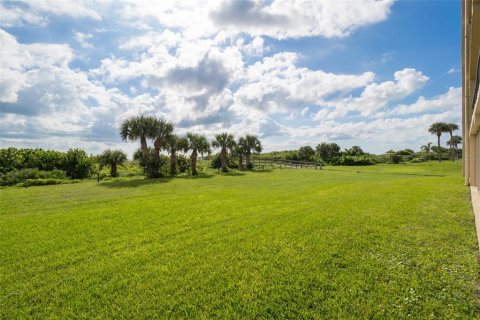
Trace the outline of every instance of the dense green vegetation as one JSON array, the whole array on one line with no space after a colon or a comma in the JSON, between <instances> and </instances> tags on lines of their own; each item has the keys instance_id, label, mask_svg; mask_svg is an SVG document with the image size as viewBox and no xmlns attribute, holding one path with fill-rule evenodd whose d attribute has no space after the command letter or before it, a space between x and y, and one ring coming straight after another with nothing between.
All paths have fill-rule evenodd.
<instances>
[{"instance_id":1,"label":"dense green vegetation","mask_svg":"<svg viewBox=\"0 0 480 320\"><path fill-rule=\"evenodd\" d=\"M0 319L34 318L122 318L126 319L179 318L224 318L457 319L479 318L478 301L475 292L478 282L477 247L468 190L463 184L460 164L451 162L416 164L382 165L366 167L328 167L324 170L277 169L263 172L239 171L218 174L213 170L195 177L151 179L127 178L119 165L120 178L98 183L91 181L78 184L48 186L40 188L6 188L0 190L0 228L2 235L0 246Z\"/></svg>"},{"instance_id":2,"label":"dense green vegetation","mask_svg":"<svg viewBox=\"0 0 480 320\"><path fill-rule=\"evenodd\" d=\"M52 150L34 149L19 149L11 147L4 149L0 149L0 186L21 185L19 186L71 183L73 179L83 179L89 177L95 170L95 159L87 155L85 151L80 149L71 149L66 152L61 152ZM33 183L32 180L40 180Z\"/></svg>"}]
</instances>

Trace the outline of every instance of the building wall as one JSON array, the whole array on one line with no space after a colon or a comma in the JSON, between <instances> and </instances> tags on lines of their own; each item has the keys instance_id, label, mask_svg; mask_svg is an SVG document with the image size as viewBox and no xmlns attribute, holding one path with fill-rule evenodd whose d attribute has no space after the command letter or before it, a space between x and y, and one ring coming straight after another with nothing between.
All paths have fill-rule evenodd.
<instances>
[{"instance_id":1,"label":"building wall","mask_svg":"<svg viewBox=\"0 0 480 320\"><path fill-rule=\"evenodd\" d=\"M465 184L475 186L480 190L480 90L475 88L480 80L478 78L478 72L480 57L480 0L463 0L462 4L462 75L463 92L462 111L463 153Z\"/></svg>"}]
</instances>

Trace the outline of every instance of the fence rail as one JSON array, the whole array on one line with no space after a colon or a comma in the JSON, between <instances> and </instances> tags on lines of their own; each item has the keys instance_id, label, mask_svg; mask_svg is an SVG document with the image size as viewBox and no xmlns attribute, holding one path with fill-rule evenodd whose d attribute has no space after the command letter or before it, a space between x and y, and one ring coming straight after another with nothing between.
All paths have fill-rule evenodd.
<instances>
[{"instance_id":1,"label":"fence rail","mask_svg":"<svg viewBox=\"0 0 480 320\"><path fill-rule=\"evenodd\" d=\"M318 169L322 170L322 165L320 162L298 161L290 160L276 159L256 158L251 160L254 166L260 166L264 167L266 166L270 166L274 168L276 167L297 168L309 168ZM244 161L244 165L246 165L246 161Z\"/></svg>"}]
</instances>

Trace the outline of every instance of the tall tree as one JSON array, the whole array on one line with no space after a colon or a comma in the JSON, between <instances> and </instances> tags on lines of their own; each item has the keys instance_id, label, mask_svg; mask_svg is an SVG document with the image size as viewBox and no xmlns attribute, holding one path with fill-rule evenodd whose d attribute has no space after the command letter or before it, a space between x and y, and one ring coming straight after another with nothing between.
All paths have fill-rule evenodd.
<instances>
[{"instance_id":1,"label":"tall tree","mask_svg":"<svg viewBox=\"0 0 480 320\"><path fill-rule=\"evenodd\" d=\"M176 154L178 150L186 149L185 148L185 147L187 143L187 139L184 137L180 137L174 134L167 136L163 148L167 150L170 154L170 168L169 172L171 176L173 176L177 174L177 156Z\"/></svg>"},{"instance_id":2,"label":"tall tree","mask_svg":"<svg viewBox=\"0 0 480 320\"><path fill-rule=\"evenodd\" d=\"M192 152L190 156L191 164L191 169L192 175L198 175L197 168L197 161L198 153L203 154L211 152L210 145L206 137L205 136L192 133L186 133L186 142L184 146L184 152L191 150Z\"/></svg>"},{"instance_id":3,"label":"tall tree","mask_svg":"<svg viewBox=\"0 0 480 320\"><path fill-rule=\"evenodd\" d=\"M174 125L171 123L163 119L157 119L154 125L153 131L154 141L155 154L158 158L160 156L160 152L163 147L164 149L165 143L166 145L169 138L173 133L174 129Z\"/></svg>"},{"instance_id":4,"label":"tall tree","mask_svg":"<svg viewBox=\"0 0 480 320\"><path fill-rule=\"evenodd\" d=\"M243 170L244 169L243 164L243 160L244 156L246 153L246 141L244 137L240 137L237 142L236 145L233 150L232 154L237 157L238 157L238 163L239 161L238 167L239 165L239 170Z\"/></svg>"},{"instance_id":5,"label":"tall tree","mask_svg":"<svg viewBox=\"0 0 480 320\"><path fill-rule=\"evenodd\" d=\"M254 135L246 135L245 137L245 141L244 145L245 149L246 164L248 169L251 169L253 166L251 162L251 158L252 150L255 152L261 152L262 150L262 146L260 141L258 137Z\"/></svg>"},{"instance_id":6,"label":"tall tree","mask_svg":"<svg viewBox=\"0 0 480 320\"><path fill-rule=\"evenodd\" d=\"M429 162L431 159L431 155L432 147L431 149L432 143L430 142L425 145L421 146L421 150L426 153L427 153L428 159Z\"/></svg>"},{"instance_id":7,"label":"tall tree","mask_svg":"<svg viewBox=\"0 0 480 320\"><path fill-rule=\"evenodd\" d=\"M350 156L355 156L364 155L365 153L359 146L355 145L349 149L345 149L344 154Z\"/></svg>"},{"instance_id":8,"label":"tall tree","mask_svg":"<svg viewBox=\"0 0 480 320\"><path fill-rule=\"evenodd\" d=\"M303 161L314 161L315 155L315 151L312 147L308 146L303 146L299 148L298 155L299 159Z\"/></svg>"},{"instance_id":9,"label":"tall tree","mask_svg":"<svg viewBox=\"0 0 480 320\"><path fill-rule=\"evenodd\" d=\"M451 138L447 143L453 151L453 155L452 156L454 160L458 154L458 145L462 143L462 137L457 135L455 135L451 137Z\"/></svg>"},{"instance_id":10,"label":"tall tree","mask_svg":"<svg viewBox=\"0 0 480 320\"><path fill-rule=\"evenodd\" d=\"M442 133L447 132L449 130L446 123L440 122L435 122L428 128L429 133L434 134L437 136L438 151L438 158L439 162L441 162L442 152L441 153L440 138L442 134Z\"/></svg>"},{"instance_id":11,"label":"tall tree","mask_svg":"<svg viewBox=\"0 0 480 320\"><path fill-rule=\"evenodd\" d=\"M155 127L157 120L153 117L140 115L142 116L133 117L124 121L121 126L120 133L122 140L126 141L130 140L131 141L141 140L140 141L143 157L147 158L148 154L148 150L147 139L155 137Z\"/></svg>"},{"instance_id":12,"label":"tall tree","mask_svg":"<svg viewBox=\"0 0 480 320\"><path fill-rule=\"evenodd\" d=\"M119 150L112 150L108 149L98 156L98 159L100 167L109 166L110 168L110 173L112 177L118 177L117 166L121 164L127 160L127 156L123 151Z\"/></svg>"},{"instance_id":13,"label":"tall tree","mask_svg":"<svg viewBox=\"0 0 480 320\"><path fill-rule=\"evenodd\" d=\"M449 131L450 136L450 140L454 139L453 138L453 131L458 130L458 125L453 123L447 123L445 128L448 133ZM455 161L454 154L455 151L453 145L450 145L450 149L451 153L452 161Z\"/></svg>"},{"instance_id":14,"label":"tall tree","mask_svg":"<svg viewBox=\"0 0 480 320\"><path fill-rule=\"evenodd\" d=\"M236 144L233 135L225 132L220 134L215 135L215 139L216 140L212 141L212 146L215 148L221 148L220 154L221 158L222 169L223 173L228 171L227 164L228 154L228 150L232 150L235 146Z\"/></svg>"},{"instance_id":15,"label":"tall tree","mask_svg":"<svg viewBox=\"0 0 480 320\"><path fill-rule=\"evenodd\" d=\"M326 143L324 142L318 145L317 144L316 150L319 158L328 163L331 163L334 159L340 155L340 149L341 149L339 145L335 143Z\"/></svg>"}]
</instances>

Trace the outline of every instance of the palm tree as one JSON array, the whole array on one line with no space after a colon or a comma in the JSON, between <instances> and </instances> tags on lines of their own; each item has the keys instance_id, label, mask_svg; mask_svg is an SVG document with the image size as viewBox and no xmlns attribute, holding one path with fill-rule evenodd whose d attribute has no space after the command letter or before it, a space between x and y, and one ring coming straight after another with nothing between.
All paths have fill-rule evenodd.
<instances>
[{"instance_id":1,"label":"palm tree","mask_svg":"<svg viewBox=\"0 0 480 320\"><path fill-rule=\"evenodd\" d=\"M252 168L251 157L251 153L253 149L256 152L261 152L262 148L261 143L257 136L251 135L246 135L245 139L245 143L246 159L247 168L250 169Z\"/></svg>"},{"instance_id":2,"label":"palm tree","mask_svg":"<svg viewBox=\"0 0 480 320\"><path fill-rule=\"evenodd\" d=\"M121 164L127 160L127 156L123 151L119 150L112 150L108 149L103 152L103 153L99 155L98 159L100 167L100 171L103 166L109 166L110 168L110 173L112 177L116 177L118 176L117 167L120 163Z\"/></svg>"},{"instance_id":3,"label":"palm tree","mask_svg":"<svg viewBox=\"0 0 480 320\"><path fill-rule=\"evenodd\" d=\"M449 141L447 141L447 145L449 145L452 150L454 153L453 155L452 153L452 158L455 159L458 152L458 144L461 144L462 142L462 137L457 135L454 136L453 135Z\"/></svg>"},{"instance_id":4,"label":"palm tree","mask_svg":"<svg viewBox=\"0 0 480 320\"><path fill-rule=\"evenodd\" d=\"M193 150L190 157L191 163L191 167L192 175L198 175L197 168L196 169L197 159L198 153L202 154L211 152L210 148L210 144L205 136L192 133L186 133L186 142L184 146L184 152L187 152L189 150Z\"/></svg>"},{"instance_id":5,"label":"palm tree","mask_svg":"<svg viewBox=\"0 0 480 320\"><path fill-rule=\"evenodd\" d=\"M154 125L154 142L155 154L158 158L160 156L160 152L161 150L167 142L168 138L173 134L174 129L174 125L171 123L165 120L161 119L157 119Z\"/></svg>"},{"instance_id":6,"label":"palm tree","mask_svg":"<svg viewBox=\"0 0 480 320\"><path fill-rule=\"evenodd\" d=\"M426 153L427 153L428 159L429 162L431 160L431 156L430 156L432 148L431 150L431 147L432 143L430 142L425 145L421 146L421 150Z\"/></svg>"},{"instance_id":7,"label":"palm tree","mask_svg":"<svg viewBox=\"0 0 480 320\"><path fill-rule=\"evenodd\" d=\"M165 140L165 144L163 146L164 149L167 149L170 154L170 168L169 172L171 176L175 175L177 172L177 159L176 154L178 150L182 150L185 146L187 142L186 143L186 138L177 136L178 135L173 134L168 136Z\"/></svg>"},{"instance_id":8,"label":"palm tree","mask_svg":"<svg viewBox=\"0 0 480 320\"><path fill-rule=\"evenodd\" d=\"M442 122L435 122L429 127L428 131L432 134L436 134L437 135L438 149L438 153L439 157L438 159L440 163L441 161L441 153L440 138L442 133L444 132L448 132L447 124Z\"/></svg>"},{"instance_id":9,"label":"palm tree","mask_svg":"<svg viewBox=\"0 0 480 320\"><path fill-rule=\"evenodd\" d=\"M225 172L229 171L228 170L227 165L228 154L228 150L232 150L235 146L236 144L233 135L228 133L223 133L215 135L215 139L216 140L212 141L212 146L215 148L221 148L220 154L221 158L222 171Z\"/></svg>"},{"instance_id":10,"label":"palm tree","mask_svg":"<svg viewBox=\"0 0 480 320\"><path fill-rule=\"evenodd\" d=\"M121 126L120 133L122 140L126 141L130 140L131 141L141 140L140 141L142 152L143 157L146 158L148 155L148 151L147 138L152 138L155 134L155 125L157 120L153 117L140 115L142 116L133 117L124 121Z\"/></svg>"},{"instance_id":11,"label":"palm tree","mask_svg":"<svg viewBox=\"0 0 480 320\"><path fill-rule=\"evenodd\" d=\"M450 140L452 140L453 136L453 131L458 130L458 125L453 123L448 123L445 128L448 133L449 131L450 136ZM454 161L454 149L452 144L450 147L451 151L452 161Z\"/></svg>"},{"instance_id":12,"label":"palm tree","mask_svg":"<svg viewBox=\"0 0 480 320\"><path fill-rule=\"evenodd\" d=\"M239 162L238 167L239 165L239 170L243 170L243 157L246 152L246 141L244 137L240 137L233 151L234 155L238 157Z\"/></svg>"}]
</instances>

